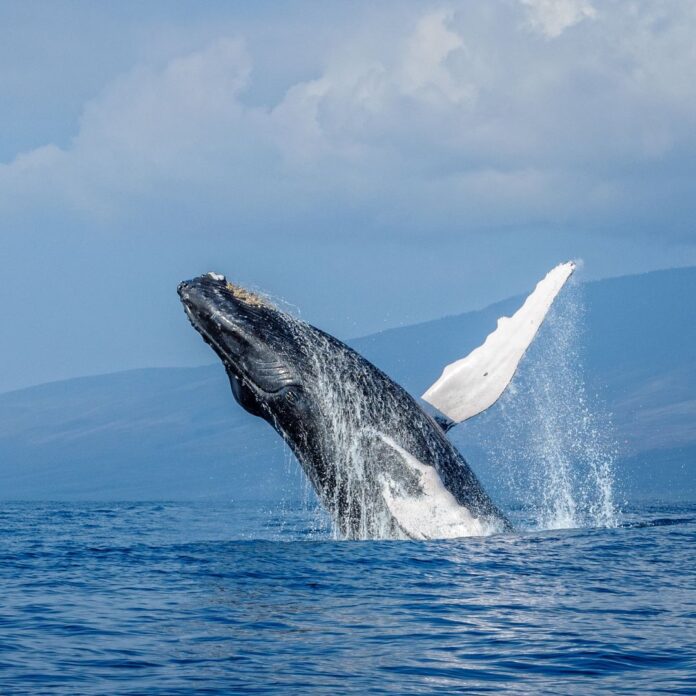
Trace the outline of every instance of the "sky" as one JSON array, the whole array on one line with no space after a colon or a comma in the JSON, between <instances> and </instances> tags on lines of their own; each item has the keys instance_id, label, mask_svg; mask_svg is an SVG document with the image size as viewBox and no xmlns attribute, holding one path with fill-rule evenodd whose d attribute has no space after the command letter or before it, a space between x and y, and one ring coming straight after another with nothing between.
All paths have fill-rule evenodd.
<instances>
[{"instance_id":1,"label":"sky","mask_svg":"<svg viewBox=\"0 0 696 696\"><path fill-rule=\"evenodd\" d=\"M175 292L177 281L211 270L270 294L307 320L343 338L478 308L529 289L558 261L582 258L584 280L696 264L696 4L691 1L491 0L484 2L127 2L4 1L0 3L0 275L3 291L0 343L0 392L56 379L139 367L204 364L214 357L187 324Z\"/></svg>"}]
</instances>

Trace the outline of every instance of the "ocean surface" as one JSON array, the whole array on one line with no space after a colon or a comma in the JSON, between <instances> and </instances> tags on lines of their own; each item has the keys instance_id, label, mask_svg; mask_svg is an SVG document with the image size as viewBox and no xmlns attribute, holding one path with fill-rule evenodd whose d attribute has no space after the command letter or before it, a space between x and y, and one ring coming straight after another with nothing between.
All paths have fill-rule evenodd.
<instances>
[{"instance_id":1,"label":"ocean surface","mask_svg":"<svg viewBox=\"0 0 696 696\"><path fill-rule=\"evenodd\" d=\"M626 510L618 528L518 532L510 535L433 542L335 541L312 510L288 507L271 510L252 504L16 504L0 507L0 693L116 694L263 693L498 693L694 693L696 689L696 505L644 505Z\"/></svg>"}]
</instances>

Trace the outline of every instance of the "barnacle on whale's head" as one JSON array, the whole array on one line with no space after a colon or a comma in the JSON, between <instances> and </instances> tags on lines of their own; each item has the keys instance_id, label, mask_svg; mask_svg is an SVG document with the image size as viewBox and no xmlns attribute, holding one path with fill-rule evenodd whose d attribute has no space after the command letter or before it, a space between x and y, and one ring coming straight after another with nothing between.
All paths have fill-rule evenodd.
<instances>
[{"instance_id":1,"label":"barnacle on whale's head","mask_svg":"<svg viewBox=\"0 0 696 696\"><path fill-rule=\"evenodd\" d=\"M266 298L259 294L247 289L227 281L226 284L226 288L235 298L253 306L264 306L268 307L272 305L270 303Z\"/></svg>"}]
</instances>

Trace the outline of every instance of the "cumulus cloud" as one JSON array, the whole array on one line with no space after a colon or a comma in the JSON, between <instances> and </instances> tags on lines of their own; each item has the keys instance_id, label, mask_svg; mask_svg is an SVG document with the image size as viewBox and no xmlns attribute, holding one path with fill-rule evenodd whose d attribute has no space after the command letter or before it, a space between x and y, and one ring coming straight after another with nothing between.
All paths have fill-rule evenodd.
<instances>
[{"instance_id":1,"label":"cumulus cloud","mask_svg":"<svg viewBox=\"0 0 696 696\"><path fill-rule=\"evenodd\" d=\"M86 216L113 216L128 207L177 203L185 195L189 206L214 207L229 215L310 217L318 210L353 211L390 234L409 229L468 229L574 225L624 229L656 223L665 209L693 211L691 162L696 144L696 86L690 78L696 70L696 6L687 2L606 5L599 14L587 0L526 0L457 6L425 12L409 8L396 30L386 26L385 15L375 15L376 29L346 36L320 63L313 78L294 82L274 104L258 106L246 97L254 79L254 60L243 37L220 37L161 66L138 66L112 83L84 107L76 135L68 146L45 145L0 166L0 208L6 212L59 206Z\"/></svg>"},{"instance_id":2,"label":"cumulus cloud","mask_svg":"<svg viewBox=\"0 0 696 696\"><path fill-rule=\"evenodd\" d=\"M182 180L213 175L222 158L230 161L234 150L245 147L246 137L237 129L235 133L231 127L244 119L238 96L247 83L252 66L241 41L222 39L199 51L173 60L161 69L140 67L107 86L103 93L85 106L76 136L68 148L60 149L51 145L18 156L11 164L0 167L0 192L6 193L5 206L22 201L31 206L38 201L61 200L66 206L87 212L99 213L131 195L143 196L172 180Z\"/></svg>"},{"instance_id":3,"label":"cumulus cloud","mask_svg":"<svg viewBox=\"0 0 696 696\"><path fill-rule=\"evenodd\" d=\"M567 29L580 22L584 19L591 19L596 17L597 12L588 0L521 0L528 8L530 26L549 38L555 38L559 36Z\"/></svg>"}]
</instances>

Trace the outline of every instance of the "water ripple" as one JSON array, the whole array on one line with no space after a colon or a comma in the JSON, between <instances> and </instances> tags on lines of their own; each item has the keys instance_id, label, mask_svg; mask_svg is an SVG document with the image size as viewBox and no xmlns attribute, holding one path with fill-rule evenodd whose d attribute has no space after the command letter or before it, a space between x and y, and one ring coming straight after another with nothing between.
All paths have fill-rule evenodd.
<instances>
[{"instance_id":1,"label":"water ripple","mask_svg":"<svg viewBox=\"0 0 696 696\"><path fill-rule=\"evenodd\" d=\"M160 504L10 505L0 515L0 693L161 694L254 692L387 693L517 692L522 693L686 693L696 688L696 652L694 648L696 506L628 511L623 528L566 530L431 542L338 542L312 533L312 511L285 511L282 516L246 506Z\"/></svg>"}]
</instances>

